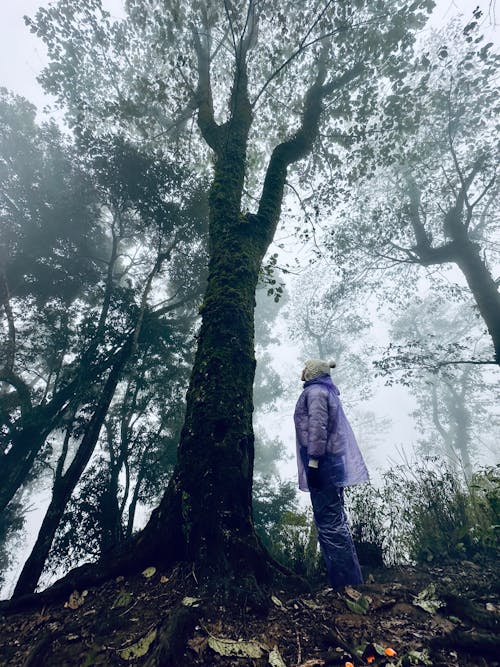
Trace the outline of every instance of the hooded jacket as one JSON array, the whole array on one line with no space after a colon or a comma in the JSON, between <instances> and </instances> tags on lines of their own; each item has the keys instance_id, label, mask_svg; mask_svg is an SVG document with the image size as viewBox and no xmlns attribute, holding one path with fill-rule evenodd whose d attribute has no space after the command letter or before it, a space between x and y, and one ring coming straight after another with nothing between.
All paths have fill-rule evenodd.
<instances>
[{"instance_id":1,"label":"hooded jacket","mask_svg":"<svg viewBox=\"0 0 500 667\"><path fill-rule=\"evenodd\" d=\"M340 392L331 379L330 375L326 373L304 383L304 389L298 400L295 410L294 417L296 432L297 454L299 488L303 491L308 491L306 469L310 458L319 459L319 471L321 487L334 486L346 487L369 481L368 472L354 434L343 410L339 397Z\"/></svg>"}]
</instances>

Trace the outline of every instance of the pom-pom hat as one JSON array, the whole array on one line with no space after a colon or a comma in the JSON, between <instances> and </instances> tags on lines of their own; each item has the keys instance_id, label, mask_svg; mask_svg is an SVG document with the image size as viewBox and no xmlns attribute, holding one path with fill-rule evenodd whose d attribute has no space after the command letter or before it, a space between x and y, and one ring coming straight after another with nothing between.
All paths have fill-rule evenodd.
<instances>
[{"instance_id":1,"label":"pom-pom hat","mask_svg":"<svg viewBox=\"0 0 500 667\"><path fill-rule=\"evenodd\" d=\"M317 359L310 359L305 362L303 373L303 380L306 381L311 380L323 374L330 374L330 369L336 367L336 361L325 361Z\"/></svg>"}]
</instances>

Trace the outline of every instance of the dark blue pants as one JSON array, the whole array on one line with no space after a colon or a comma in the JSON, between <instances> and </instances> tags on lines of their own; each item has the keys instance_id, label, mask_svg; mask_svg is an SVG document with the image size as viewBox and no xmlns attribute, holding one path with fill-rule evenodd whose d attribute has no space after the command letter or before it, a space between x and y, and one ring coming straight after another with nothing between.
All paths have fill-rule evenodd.
<instances>
[{"instance_id":1,"label":"dark blue pants","mask_svg":"<svg viewBox=\"0 0 500 667\"><path fill-rule=\"evenodd\" d=\"M320 490L312 489L310 493L314 516L318 534L318 538L327 569L330 585L335 589L340 589L347 585L355 585L363 583L363 579L351 533L344 508L343 487L329 486Z\"/></svg>"}]
</instances>

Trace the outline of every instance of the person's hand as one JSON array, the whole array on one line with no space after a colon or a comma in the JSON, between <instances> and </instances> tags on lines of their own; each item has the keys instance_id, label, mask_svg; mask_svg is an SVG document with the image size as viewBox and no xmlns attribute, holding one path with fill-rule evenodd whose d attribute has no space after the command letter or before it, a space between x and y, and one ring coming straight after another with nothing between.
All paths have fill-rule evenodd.
<instances>
[{"instance_id":1,"label":"person's hand","mask_svg":"<svg viewBox=\"0 0 500 667\"><path fill-rule=\"evenodd\" d=\"M307 481L309 489L313 489L315 490L319 489L320 485L319 468L315 467L308 466L306 474L307 476Z\"/></svg>"}]
</instances>

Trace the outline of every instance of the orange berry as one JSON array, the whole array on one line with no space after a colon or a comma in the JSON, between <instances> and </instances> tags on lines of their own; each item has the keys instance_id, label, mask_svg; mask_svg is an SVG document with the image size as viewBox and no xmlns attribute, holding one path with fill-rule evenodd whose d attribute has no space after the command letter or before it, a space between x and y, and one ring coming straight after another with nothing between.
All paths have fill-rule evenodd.
<instances>
[{"instance_id":1,"label":"orange berry","mask_svg":"<svg viewBox=\"0 0 500 667\"><path fill-rule=\"evenodd\" d=\"M354 664L352 662L348 661L346 662L345 663L345 667L354 667Z\"/></svg>"},{"instance_id":2,"label":"orange berry","mask_svg":"<svg viewBox=\"0 0 500 667\"><path fill-rule=\"evenodd\" d=\"M366 660L367 660L368 663L371 663L375 661L375 656L367 656Z\"/></svg>"},{"instance_id":3,"label":"orange berry","mask_svg":"<svg viewBox=\"0 0 500 667\"><path fill-rule=\"evenodd\" d=\"M397 655L396 651L393 649L389 647L388 646L385 650L385 654L390 657L393 657Z\"/></svg>"}]
</instances>

